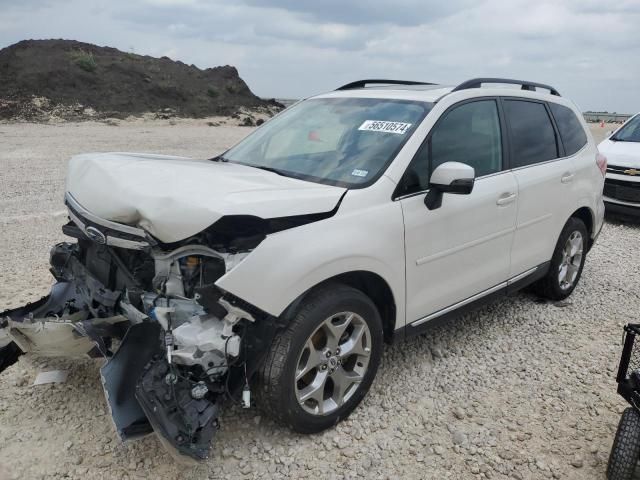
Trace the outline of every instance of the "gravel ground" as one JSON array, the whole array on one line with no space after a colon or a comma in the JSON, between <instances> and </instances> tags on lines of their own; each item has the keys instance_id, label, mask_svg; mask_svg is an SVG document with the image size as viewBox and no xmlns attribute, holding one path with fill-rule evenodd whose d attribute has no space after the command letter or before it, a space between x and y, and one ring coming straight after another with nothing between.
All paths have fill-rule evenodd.
<instances>
[{"instance_id":1,"label":"gravel ground","mask_svg":"<svg viewBox=\"0 0 640 480\"><path fill-rule=\"evenodd\" d=\"M254 410L226 409L210 461L195 468L176 464L153 435L126 445L118 440L107 411L98 374L100 361L24 358L0 375L0 478L152 479L204 478L443 478L580 479L603 478L611 442L624 402L615 392L614 376L621 348L622 327L626 322L638 320L640 259L636 254L640 226L607 221L597 244L589 254L580 285L566 303L545 303L526 293L520 293L404 343L387 347L379 374L367 398L348 420L320 435L302 436L274 424ZM229 123L210 128L205 121L123 121L116 126L94 123L52 125L0 124L0 227L0 311L46 295L51 283L47 261L49 247L63 238L59 228L66 219L62 208L63 180L69 155L88 151L127 150L203 156L215 154L250 131ZM60 385L31 386L37 372L56 368L69 369L69 381ZM599 136L607 129L593 128Z\"/></svg>"}]
</instances>

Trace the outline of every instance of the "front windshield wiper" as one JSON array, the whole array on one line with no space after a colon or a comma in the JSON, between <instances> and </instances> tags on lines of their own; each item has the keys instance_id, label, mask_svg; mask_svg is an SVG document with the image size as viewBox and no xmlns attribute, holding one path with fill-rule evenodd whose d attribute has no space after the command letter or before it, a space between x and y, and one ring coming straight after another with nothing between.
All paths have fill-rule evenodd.
<instances>
[{"instance_id":1,"label":"front windshield wiper","mask_svg":"<svg viewBox=\"0 0 640 480\"><path fill-rule=\"evenodd\" d=\"M285 171L271 167L265 166L254 165L245 163L239 163L242 165L263 170L283 176L288 177L290 176ZM226 163L230 161L221 154L215 157L209 159L209 161L219 162Z\"/></svg>"}]
</instances>

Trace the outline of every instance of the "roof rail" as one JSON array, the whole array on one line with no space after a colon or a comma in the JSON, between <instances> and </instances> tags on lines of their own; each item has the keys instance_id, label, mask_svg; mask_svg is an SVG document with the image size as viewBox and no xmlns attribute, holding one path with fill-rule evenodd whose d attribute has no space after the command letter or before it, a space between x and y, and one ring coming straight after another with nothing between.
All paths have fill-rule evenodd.
<instances>
[{"instance_id":1,"label":"roof rail","mask_svg":"<svg viewBox=\"0 0 640 480\"><path fill-rule=\"evenodd\" d=\"M499 78L475 78L466 81L460 84L453 89L452 92L473 88L481 88L482 84L489 83L521 85L522 90L534 91L538 88L548 89L551 95L561 96L559 92L554 88L548 85L527 81Z\"/></svg>"},{"instance_id":2,"label":"roof rail","mask_svg":"<svg viewBox=\"0 0 640 480\"><path fill-rule=\"evenodd\" d=\"M421 82L415 81L395 80L377 79L367 79L363 80L359 80L343 85L335 90L348 90L352 89L365 88L365 86L370 84L393 85L438 85L434 83Z\"/></svg>"}]
</instances>

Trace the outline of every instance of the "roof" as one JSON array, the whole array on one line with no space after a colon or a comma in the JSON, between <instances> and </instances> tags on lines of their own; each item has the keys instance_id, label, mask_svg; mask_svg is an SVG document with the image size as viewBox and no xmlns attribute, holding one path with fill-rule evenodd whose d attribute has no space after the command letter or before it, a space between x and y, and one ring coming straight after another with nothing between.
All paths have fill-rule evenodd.
<instances>
[{"instance_id":1,"label":"roof","mask_svg":"<svg viewBox=\"0 0 640 480\"><path fill-rule=\"evenodd\" d=\"M517 96L548 99L552 98L556 101L562 97L555 88L548 85L527 81L499 78L475 78L466 81L454 87L423 82L396 80L358 80L339 87L337 90L316 96L321 98L330 97L349 97L403 99L417 101L436 102L444 96L454 92L467 92L471 90L482 90L484 95L512 95ZM501 87L483 87L483 84L489 84L504 85ZM545 89L550 93L543 93L537 89Z\"/></svg>"}]
</instances>

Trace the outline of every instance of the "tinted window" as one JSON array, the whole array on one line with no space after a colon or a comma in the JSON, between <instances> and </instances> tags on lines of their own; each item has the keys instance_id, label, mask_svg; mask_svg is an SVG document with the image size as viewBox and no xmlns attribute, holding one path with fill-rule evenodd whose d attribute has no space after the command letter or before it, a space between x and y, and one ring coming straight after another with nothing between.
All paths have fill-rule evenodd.
<instances>
[{"instance_id":1,"label":"tinted window","mask_svg":"<svg viewBox=\"0 0 640 480\"><path fill-rule=\"evenodd\" d=\"M507 123L510 127L512 150L513 154L511 160L512 168L520 167L551 160L558 157L557 143L553 127L544 104L535 102L514 100L505 100L504 109Z\"/></svg>"},{"instance_id":2,"label":"tinted window","mask_svg":"<svg viewBox=\"0 0 640 480\"><path fill-rule=\"evenodd\" d=\"M559 104L549 103L551 110L556 122L565 150L565 154L568 156L572 155L581 149L587 142L587 137L581 124L572 110Z\"/></svg>"},{"instance_id":3,"label":"tinted window","mask_svg":"<svg viewBox=\"0 0 640 480\"><path fill-rule=\"evenodd\" d=\"M497 106L494 100L478 101L464 104L450 111L436 126L431 137L431 172L440 164L451 161L464 163L474 167L477 177L497 172L501 169L502 161L501 134Z\"/></svg>"},{"instance_id":4,"label":"tinted window","mask_svg":"<svg viewBox=\"0 0 640 480\"><path fill-rule=\"evenodd\" d=\"M423 144L409 166L398 189L399 196L428 189L430 175L438 165L451 161L464 163L473 167L477 177L500 171L502 166L502 149L500 125L497 106L495 100L482 100L463 104L444 114L432 131L429 142Z\"/></svg>"}]
</instances>

